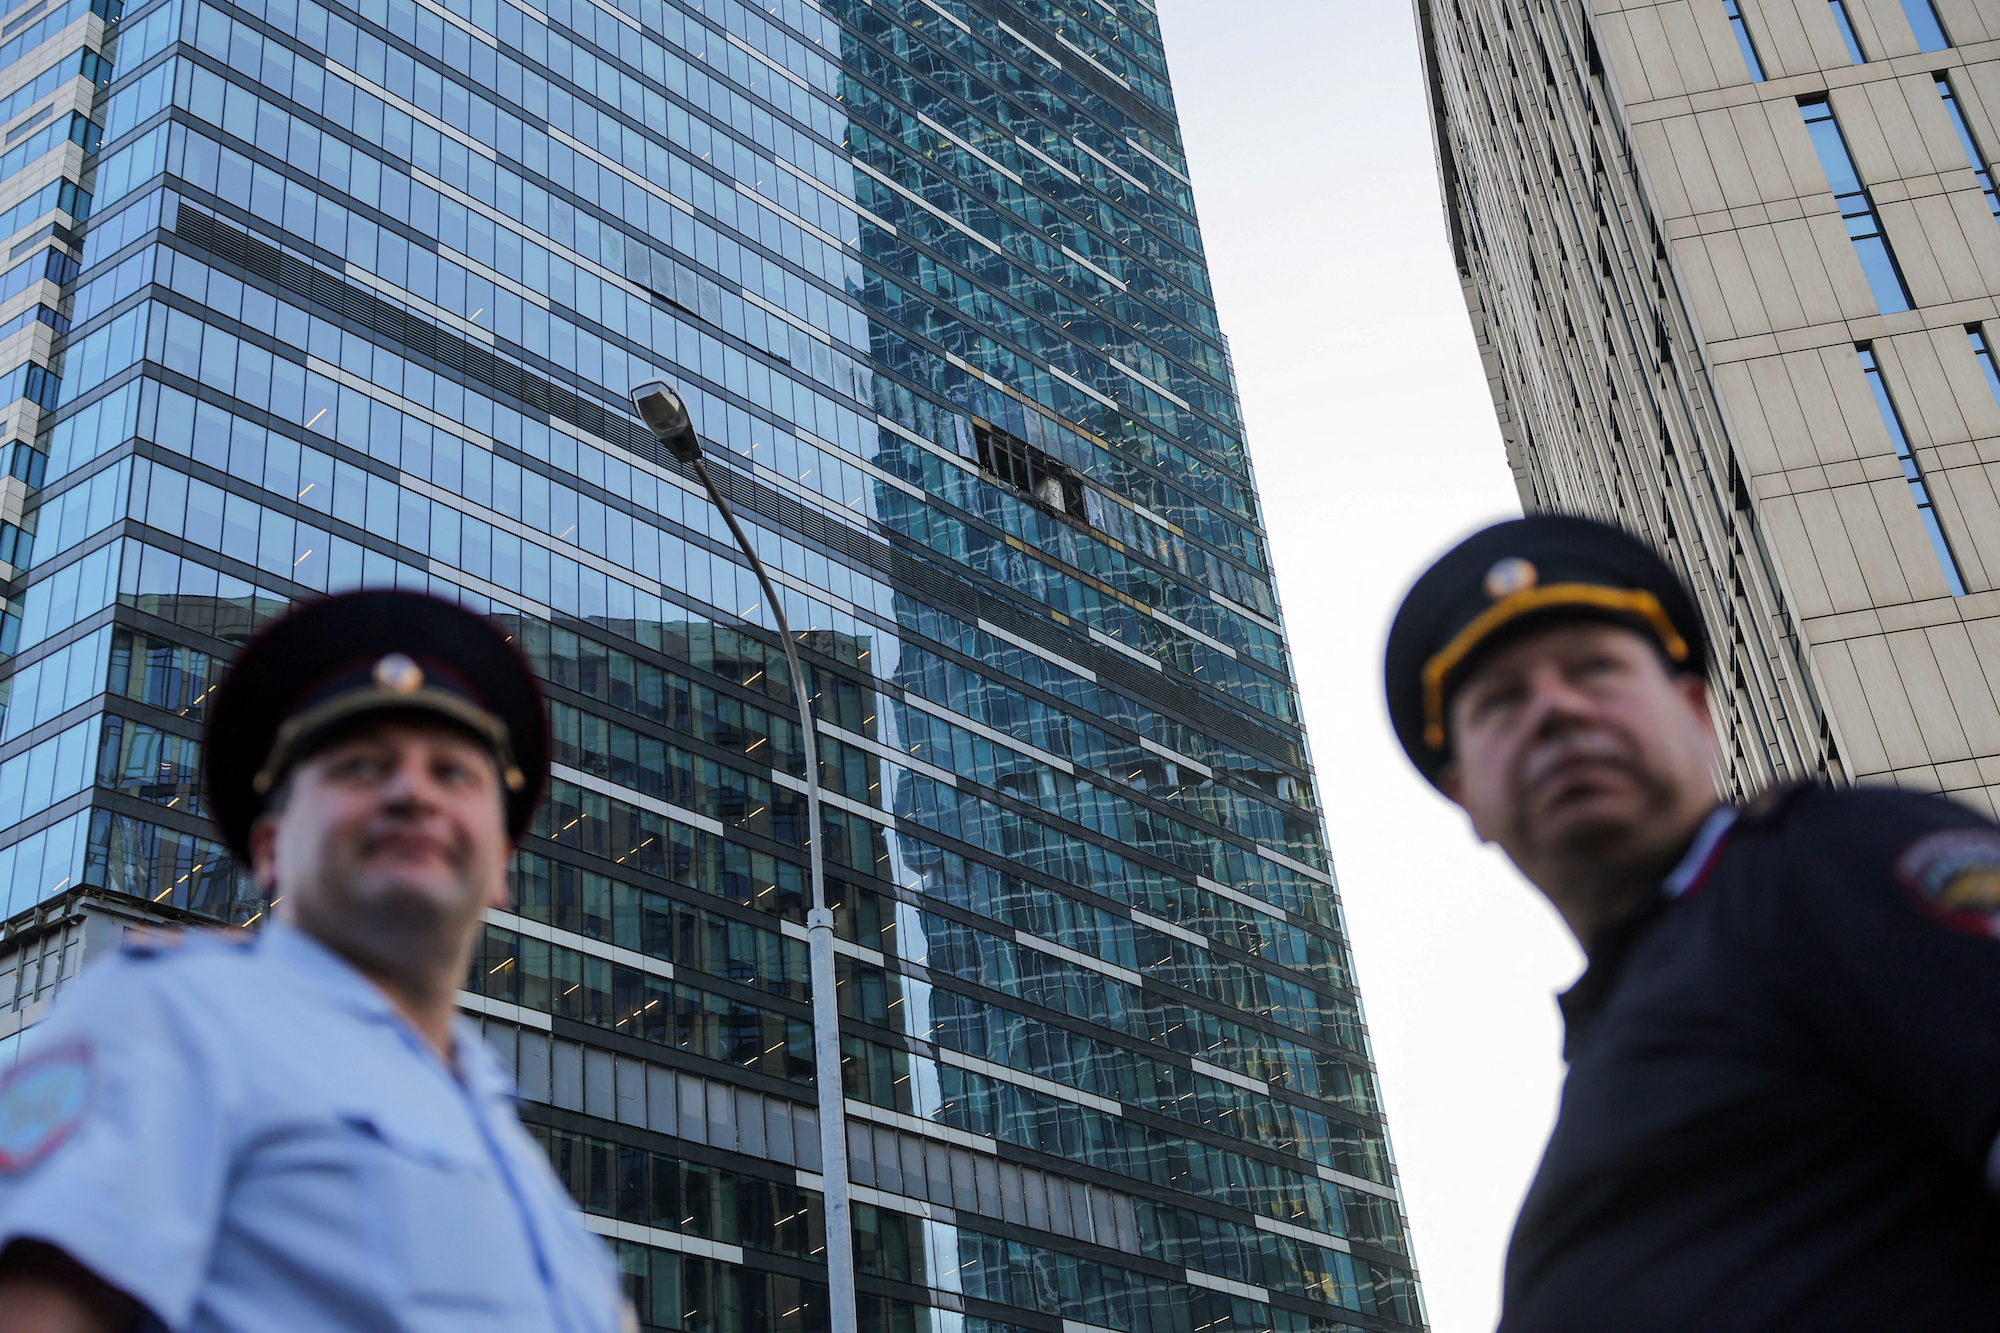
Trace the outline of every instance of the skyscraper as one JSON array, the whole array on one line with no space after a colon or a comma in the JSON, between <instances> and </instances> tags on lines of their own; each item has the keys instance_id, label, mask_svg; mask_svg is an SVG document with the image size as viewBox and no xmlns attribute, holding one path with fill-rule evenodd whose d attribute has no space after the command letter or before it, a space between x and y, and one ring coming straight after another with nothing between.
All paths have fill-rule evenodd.
<instances>
[{"instance_id":1,"label":"skyscraper","mask_svg":"<svg viewBox=\"0 0 2000 1333\"><path fill-rule=\"evenodd\" d=\"M426 589L499 616L548 683L558 766L545 814L515 863L516 908L493 917L462 999L520 1074L525 1117L619 1258L646 1326L724 1331L824 1327L827 1303L804 947L804 753L769 609L700 488L632 417L627 387L658 373L677 383L787 605L820 721L825 850L840 922L845 1096L863 1327L883 1330L1400 1329L1423 1321L1223 338L1217 327L1154 13L1145 0L771 0L138 0L42 0L0 20L0 89L8 88L6 341L14 391L0 555L13 562L0 771L1 1049L122 919L151 915L253 921L265 908L204 830L196 780L202 704L235 645L291 601L362 584Z\"/></svg>"},{"instance_id":2,"label":"skyscraper","mask_svg":"<svg viewBox=\"0 0 2000 1333\"><path fill-rule=\"evenodd\" d=\"M1418 9L1451 240L1524 505L1612 518L1653 539L1689 574L1722 651L1712 681L1735 791L1789 775L1891 781L1946 793L2000 813L2000 543L2000 381L1989 340L2000 333L2000 212L1989 170L2000 135L2000 66L1992 59L1995 11L1972 0L1676 0L1640 7L1561 0L1419 0Z\"/></svg>"}]
</instances>

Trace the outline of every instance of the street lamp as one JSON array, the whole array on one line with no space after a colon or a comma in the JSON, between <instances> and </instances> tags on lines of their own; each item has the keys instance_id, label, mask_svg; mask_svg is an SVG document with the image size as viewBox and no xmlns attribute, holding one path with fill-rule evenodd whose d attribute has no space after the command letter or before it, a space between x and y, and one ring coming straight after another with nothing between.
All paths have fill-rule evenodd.
<instances>
[{"instance_id":1,"label":"street lamp","mask_svg":"<svg viewBox=\"0 0 2000 1333\"><path fill-rule=\"evenodd\" d=\"M827 903L824 880L816 731L804 676L778 595L755 551L705 465L702 449L683 399L666 380L654 378L632 388L631 399L642 420L675 458L691 467L725 521L757 579L773 616L790 675L806 749L806 782L811 901L808 917L810 982L823 1187L825 1244L828 1272L831 1333L856 1333L857 1326L846 1129L833 944L834 915Z\"/></svg>"}]
</instances>

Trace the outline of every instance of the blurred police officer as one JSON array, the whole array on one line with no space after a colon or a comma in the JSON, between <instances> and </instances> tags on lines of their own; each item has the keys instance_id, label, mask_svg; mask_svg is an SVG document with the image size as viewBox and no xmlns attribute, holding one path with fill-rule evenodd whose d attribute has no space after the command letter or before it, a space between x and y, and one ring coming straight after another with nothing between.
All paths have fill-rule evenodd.
<instances>
[{"instance_id":1,"label":"blurred police officer","mask_svg":"<svg viewBox=\"0 0 2000 1333\"><path fill-rule=\"evenodd\" d=\"M1552 902L1587 953L1587 970L1561 999L1568 1070L1558 1121L1508 1247L1502 1333L1776 1330L1992 1330L2000 1319L2000 828L1953 802L1914 793L1792 785L1733 808L1715 798L1717 746L1705 698L1706 637L1691 594L1653 551L1621 531L1583 520L1543 515L1487 528L1446 554L1413 585L1391 628L1385 674L1393 723L1410 758Z\"/></svg>"},{"instance_id":2,"label":"blurred police officer","mask_svg":"<svg viewBox=\"0 0 2000 1333\"><path fill-rule=\"evenodd\" d=\"M67 991L0 1090L0 1330L371 1330L608 1333L621 1323L615 1271L515 1115L510 1080L454 1003L485 908L506 906L506 864L547 778L547 735L539 692L523 661L491 623L447 603L398 592L338 596L298 610L245 649L211 709L205 746L209 808L225 841L274 903L274 919L259 933L191 932L133 942Z\"/></svg>"}]
</instances>

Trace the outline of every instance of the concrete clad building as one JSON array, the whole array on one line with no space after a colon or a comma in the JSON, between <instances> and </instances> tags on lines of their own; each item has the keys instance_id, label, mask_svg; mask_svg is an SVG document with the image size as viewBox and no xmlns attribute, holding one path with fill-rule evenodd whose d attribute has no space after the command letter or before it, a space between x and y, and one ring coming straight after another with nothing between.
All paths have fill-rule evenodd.
<instances>
[{"instance_id":1,"label":"concrete clad building","mask_svg":"<svg viewBox=\"0 0 2000 1333\"><path fill-rule=\"evenodd\" d=\"M1228 361L1213 305L1157 20L1144 0L29 0L0 13L0 533L0 1066L17 1059L52 997L135 919L256 921L267 907L208 834L197 781L203 704L243 638L296 600L360 585L420 588L499 616L545 680L552 703L556 780L460 996L520 1076L524 1117L617 1255L644 1326L715 1333L806 1333L829 1323L806 950L805 752L769 607L699 485L634 419L625 392L656 373L681 387L727 491L779 585L821 718L822 846L839 915L841 1046L863 1328L879 1333L1393 1332L1422 1326L1421 1306Z\"/></svg>"},{"instance_id":2,"label":"concrete clad building","mask_svg":"<svg viewBox=\"0 0 2000 1333\"><path fill-rule=\"evenodd\" d=\"M1418 8L1451 238L1524 506L1612 518L1653 539L1691 576L1721 650L1715 682L1736 791L1788 774L1885 781L1942 791L2000 814L2000 373L2000 208L1988 170L2000 145L2000 9L1969 0L1418 0Z\"/></svg>"}]
</instances>

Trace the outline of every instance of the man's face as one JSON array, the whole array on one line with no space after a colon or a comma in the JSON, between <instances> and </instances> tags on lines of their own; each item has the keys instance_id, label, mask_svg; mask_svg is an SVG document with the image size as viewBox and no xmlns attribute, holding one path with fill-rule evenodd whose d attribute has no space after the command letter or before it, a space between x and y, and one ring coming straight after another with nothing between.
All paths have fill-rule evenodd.
<instances>
[{"instance_id":1,"label":"man's face","mask_svg":"<svg viewBox=\"0 0 2000 1333\"><path fill-rule=\"evenodd\" d=\"M1449 706L1455 758L1443 775L1446 793L1468 812L1481 839L1497 843L1538 883L1537 866L1586 863L1594 856L1634 865L1680 845L1713 803L1715 744L1700 677L1670 675L1656 650L1636 632L1603 622L1573 621L1545 628L1497 651L1459 686Z\"/></svg>"},{"instance_id":2,"label":"man's face","mask_svg":"<svg viewBox=\"0 0 2000 1333\"><path fill-rule=\"evenodd\" d=\"M454 950L485 907L505 907L508 847L502 788L495 761L487 747L451 726L422 719L392 717L360 724L298 763L291 772L283 806L262 818L252 832L253 871L261 891L280 900L284 916L363 965L415 966L433 949Z\"/></svg>"}]
</instances>

